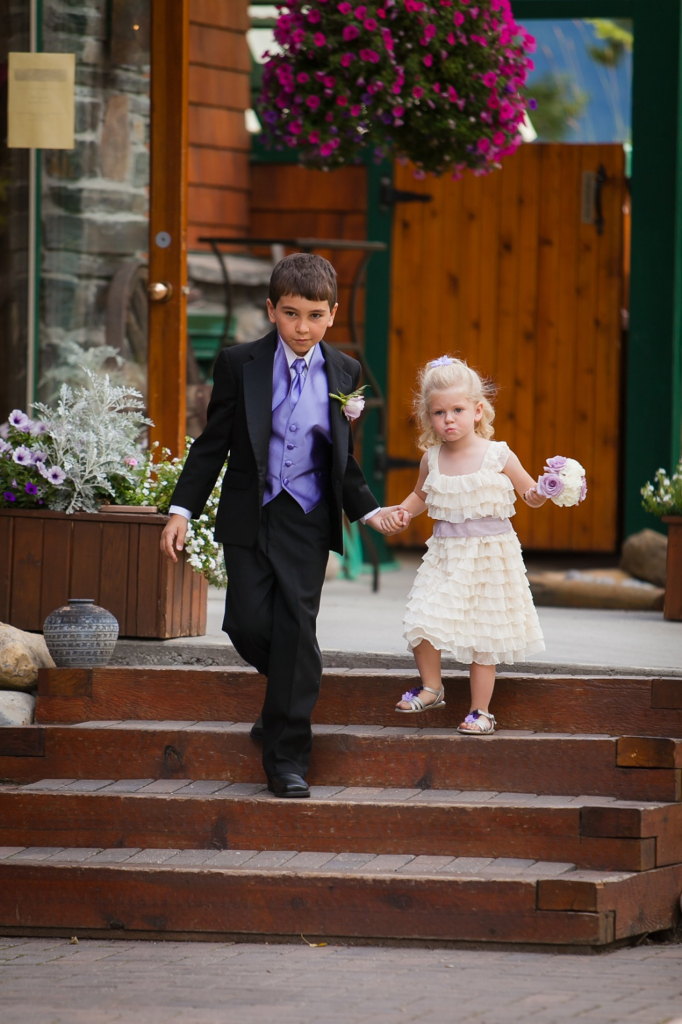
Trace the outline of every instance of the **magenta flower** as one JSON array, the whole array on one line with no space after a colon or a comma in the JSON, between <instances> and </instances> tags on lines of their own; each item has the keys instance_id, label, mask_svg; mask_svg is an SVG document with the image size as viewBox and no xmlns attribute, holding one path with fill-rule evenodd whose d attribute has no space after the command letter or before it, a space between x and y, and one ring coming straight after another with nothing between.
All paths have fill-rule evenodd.
<instances>
[{"instance_id":1,"label":"magenta flower","mask_svg":"<svg viewBox=\"0 0 682 1024\"><path fill-rule=\"evenodd\" d=\"M305 72L299 72L296 77L296 81L300 84L306 84L309 80L309 75Z\"/></svg>"},{"instance_id":2,"label":"magenta flower","mask_svg":"<svg viewBox=\"0 0 682 1024\"><path fill-rule=\"evenodd\" d=\"M321 101L319 97L315 95L311 95L306 98L306 104L310 109L314 111L318 109L320 105Z\"/></svg>"},{"instance_id":3,"label":"magenta flower","mask_svg":"<svg viewBox=\"0 0 682 1024\"><path fill-rule=\"evenodd\" d=\"M558 496L564 491L564 483L558 475L554 473L548 473L540 477L536 487L537 493L546 498L550 499Z\"/></svg>"},{"instance_id":4,"label":"magenta flower","mask_svg":"<svg viewBox=\"0 0 682 1024\"><path fill-rule=\"evenodd\" d=\"M350 107L350 112L351 116L355 117L359 116L362 112L362 106L357 104Z\"/></svg>"},{"instance_id":5,"label":"magenta flower","mask_svg":"<svg viewBox=\"0 0 682 1024\"><path fill-rule=\"evenodd\" d=\"M354 55L350 53L344 53L340 59L340 62L343 67L349 67L354 58Z\"/></svg>"},{"instance_id":6,"label":"magenta flower","mask_svg":"<svg viewBox=\"0 0 682 1024\"><path fill-rule=\"evenodd\" d=\"M345 15L349 15L352 11L352 5L348 2L339 3L337 8L341 14Z\"/></svg>"},{"instance_id":7,"label":"magenta flower","mask_svg":"<svg viewBox=\"0 0 682 1024\"><path fill-rule=\"evenodd\" d=\"M393 116L398 118L402 117L405 111L403 106L397 106L393 108Z\"/></svg>"},{"instance_id":8,"label":"magenta flower","mask_svg":"<svg viewBox=\"0 0 682 1024\"><path fill-rule=\"evenodd\" d=\"M378 24L372 17L364 21L364 28L368 31L376 31L378 28Z\"/></svg>"},{"instance_id":9,"label":"magenta flower","mask_svg":"<svg viewBox=\"0 0 682 1024\"><path fill-rule=\"evenodd\" d=\"M320 152L321 156L326 157L331 155L334 150L334 146L329 142L323 144L320 148Z\"/></svg>"},{"instance_id":10,"label":"magenta flower","mask_svg":"<svg viewBox=\"0 0 682 1024\"><path fill-rule=\"evenodd\" d=\"M308 136L308 141L313 145L317 145L319 142L319 131L312 131Z\"/></svg>"},{"instance_id":11,"label":"magenta flower","mask_svg":"<svg viewBox=\"0 0 682 1024\"><path fill-rule=\"evenodd\" d=\"M494 135L493 140L494 145L499 148L499 147L503 146L506 140L506 136L501 132L499 132Z\"/></svg>"},{"instance_id":12,"label":"magenta flower","mask_svg":"<svg viewBox=\"0 0 682 1024\"><path fill-rule=\"evenodd\" d=\"M342 107L347 105L347 97L343 95L339 95L336 100L337 104L337 105L342 106Z\"/></svg>"},{"instance_id":13,"label":"magenta flower","mask_svg":"<svg viewBox=\"0 0 682 1024\"><path fill-rule=\"evenodd\" d=\"M364 6L358 6L355 10L355 15L359 20L363 20L366 16L367 12L367 8Z\"/></svg>"},{"instance_id":14,"label":"magenta flower","mask_svg":"<svg viewBox=\"0 0 682 1024\"><path fill-rule=\"evenodd\" d=\"M460 11L456 11L453 17L453 21L456 26L459 27L464 24L465 18L464 14Z\"/></svg>"},{"instance_id":15,"label":"magenta flower","mask_svg":"<svg viewBox=\"0 0 682 1024\"><path fill-rule=\"evenodd\" d=\"M511 119L514 113L514 109L508 101L504 100L500 106L499 116L501 121L503 121Z\"/></svg>"},{"instance_id":16,"label":"magenta flower","mask_svg":"<svg viewBox=\"0 0 682 1024\"><path fill-rule=\"evenodd\" d=\"M325 87L329 89L333 89L334 85L336 84L336 80L334 76L324 76L322 80Z\"/></svg>"},{"instance_id":17,"label":"magenta flower","mask_svg":"<svg viewBox=\"0 0 682 1024\"><path fill-rule=\"evenodd\" d=\"M301 121L294 121L289 124L288 129L289 132L294 135L297 135L301 133L303 126Z\"/></svg>"},{"instance_id":18,"label":"magenta flower","mask_svg":"<svg viewBox=\"0 0 682 1024\"><path fill-rule=\"evenodd\" d=\"M312 9L308 14L307 19L309 23L314 24L319 23L321 19L321 15L319 11Z\"/></svg>"},{"instance_id":19,"label":"magenta flower","mask_svg":"<svg viewBox=\"0 0 682 1024\"><path fill-rule=\"evenodd\" d=\"M424 90L421 86L417 86L413 88L412 93L415 99L419 99L424 95Z\"/></svg>"},{"instance_id":20,"label":"magenta flower","mask_svg":"<svg viewBox=\"0 0 682 1024\"><path fill-rule=\"evenodd\" d=\"M324 45L326 41L326 38L324 34L320 32L316 32L313 37L313 41L315 46L320 47Z\"/></svg>"},{"instance_id":21,"label":"magenta flower","mask_svg":"<svg viewBox=\"0 0 682 1024\"><path fill-rule=\"evenodd\" d=\"M426 54L428 55L424 56L423 61L424 65L428 67L431 67L433 63L433 58L431 54Z\"/></svg>"},{"instance_id":22,"label":"magenta flower","mask_svg":"<svg viewBox=\"0 0 682 1024\"><path fill-rule=\"evenodd\" d=\"M359 35L359 29L354 25L347 25L343 30L342 34L344 41L349 42L358 37Z\"/></svg>"},{"instance_id":23,"label":"magenta flower","mask_svg":"<svg viewBox=\"0 0 682 1024\"><path fill-rule=\"evenodd\" d=\"M299 45L304 41L305 37L305 33L302 29L298 29L293 32L291 37L294 44Z\"/></svg>"},{"instance_id":24,"label":"magenta flower","mask_svg":"<svg viewBox=\"0 0 682 1024\"><path fill-rule=\"evenodd\" d=\"M478 140L477 146L479 151L483 153L487 153L490 148L490 141L488 138L484 137Z\"/></svg>"},{"instance_id":25,"label":"magenta flower","mask_svg":"<svg viewBox=\"0 0 682 1024\"><path fill-rule=\"evenodd\" d=\"M394 47L394 41L391 33L389 29L383 28L381 31L382 37L385 47L389 52L393 51Z\"/></svg>"},{"instance_id":26,"label":"magenta flower","mask_svg":"<svg viewBox=\"0 0 682 1024\"><path fill-rule=\"evenodd\" d=\"M437 30L435 24L431 24L427 25L424 32L424 37L428 42L436 36Z\"/></svg>"},{"instance_id":27,"label":"magenta flower","mask_svg":"<svg viewBox=\"0 0 682 1024\"><path fill-rule=\"evenodd\" d=\"M482 82L489 88L493 88L497 81L498 76L494 71L490 71L483 75Z\"/></svg>"}]
</instances>

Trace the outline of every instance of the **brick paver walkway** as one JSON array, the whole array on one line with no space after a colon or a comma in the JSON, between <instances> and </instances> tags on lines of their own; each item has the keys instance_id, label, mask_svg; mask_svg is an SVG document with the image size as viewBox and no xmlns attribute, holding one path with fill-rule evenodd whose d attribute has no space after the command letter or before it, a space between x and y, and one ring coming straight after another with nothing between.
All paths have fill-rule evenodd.
<instances>
[{"instance_id":1,"label":"brick paver walkway","mask_svg":"<svg viewBox=\"0 0 682 1024\"><path fill-rule=\"evenodd\" d=\"M3 1024L167 1024L405 1024L509 1024L513 1022L607 1024L682 1024L682 945L642 946L600 956L462 950L236 944L166 942L82 941L77 945L58 939L0 939L0 1019Z\"/></svg>"}]
</instances>

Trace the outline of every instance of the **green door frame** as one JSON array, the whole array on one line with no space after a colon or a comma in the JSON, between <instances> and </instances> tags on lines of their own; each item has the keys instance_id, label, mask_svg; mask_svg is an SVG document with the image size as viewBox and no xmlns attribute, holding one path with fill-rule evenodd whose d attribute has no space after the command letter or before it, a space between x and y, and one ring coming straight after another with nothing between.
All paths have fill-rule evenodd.
<instances>
[{"instance_id":1,"label":"green door frame","mask_svg":"<svg viewBox=\"0 0 682 1024\"><path fill-rule=\"evenodd\" d=\"M640 489L660 465L671 469L680 457L682 401L682 211L681 54L682 0L511 0L517 20L604 17L632 17L635 28L633 91L632 265L629 344L626 365L624 430L624 535L658 523L641 508ZM368 358L381 385L386 389L390 298L390 255L382 254L374 257L369 266L366 344ZM379 179L391 169L370 167L368 237L390 242L390 215L380 210L378 200ZM365 444L365 471L382 500L384 487L373 476L372 443Z\"/></svg>"}]
</instances>

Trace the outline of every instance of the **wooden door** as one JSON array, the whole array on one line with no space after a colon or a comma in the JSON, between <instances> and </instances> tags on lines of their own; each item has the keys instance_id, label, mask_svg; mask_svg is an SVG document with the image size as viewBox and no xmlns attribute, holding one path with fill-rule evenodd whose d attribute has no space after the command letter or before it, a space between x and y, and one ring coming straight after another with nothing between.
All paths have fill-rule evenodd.
<instances>
[{"instance_id":1,"label":"wooden door","mask_svg":"<svg viewBox=\"0 0 682 1024\"><path fill-rule=\"evenodd\" d=\"M444 353L460 356L499 386L495 438L507 441L531 474L540 474L545 458L559 454L577 458L587 469L589 497L578 509L559 509L549 503L538 511L519 506L514 524L525 548L613 552L618 544L621 329L623 288L623 208L626 188L622 146L536 144L523 146L498 173L480 179L469 174L459 183L447 178L416 181L409 167L396 168L396 188L431 194L432 202L397 205L394 218L389 381L389 452L394 458L417 459L415 422L411 418L411 392L418 367ZM593 207L584 201L585 176L602 165L608 177L602 188L603 233L590 221ZM416 472L402 469L389 472L387 502L399 502L413 487ZM396 542L405 545L422 544L430 534L430 523L422 516Z\"/></svg>"}]
</instances>

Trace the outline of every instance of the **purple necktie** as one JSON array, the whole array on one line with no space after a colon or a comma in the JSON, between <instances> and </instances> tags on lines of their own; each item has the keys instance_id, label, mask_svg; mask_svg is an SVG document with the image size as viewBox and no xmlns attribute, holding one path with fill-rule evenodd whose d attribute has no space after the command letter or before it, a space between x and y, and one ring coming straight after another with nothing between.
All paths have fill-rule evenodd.
<instances>
[{"instance_id":1,"label":"purple necktie","mask_svg":"<svg viewBox=\"0 0 682 1024\"><path fill-rule=\"evenodd\" d=\"M290 407L294 409L300 398L305 381L304 372L306 368L306 362L304 358L298 358L294 360L291 367L295 373L292 381L290 393Z\"/></svg>"}]
</instances>

